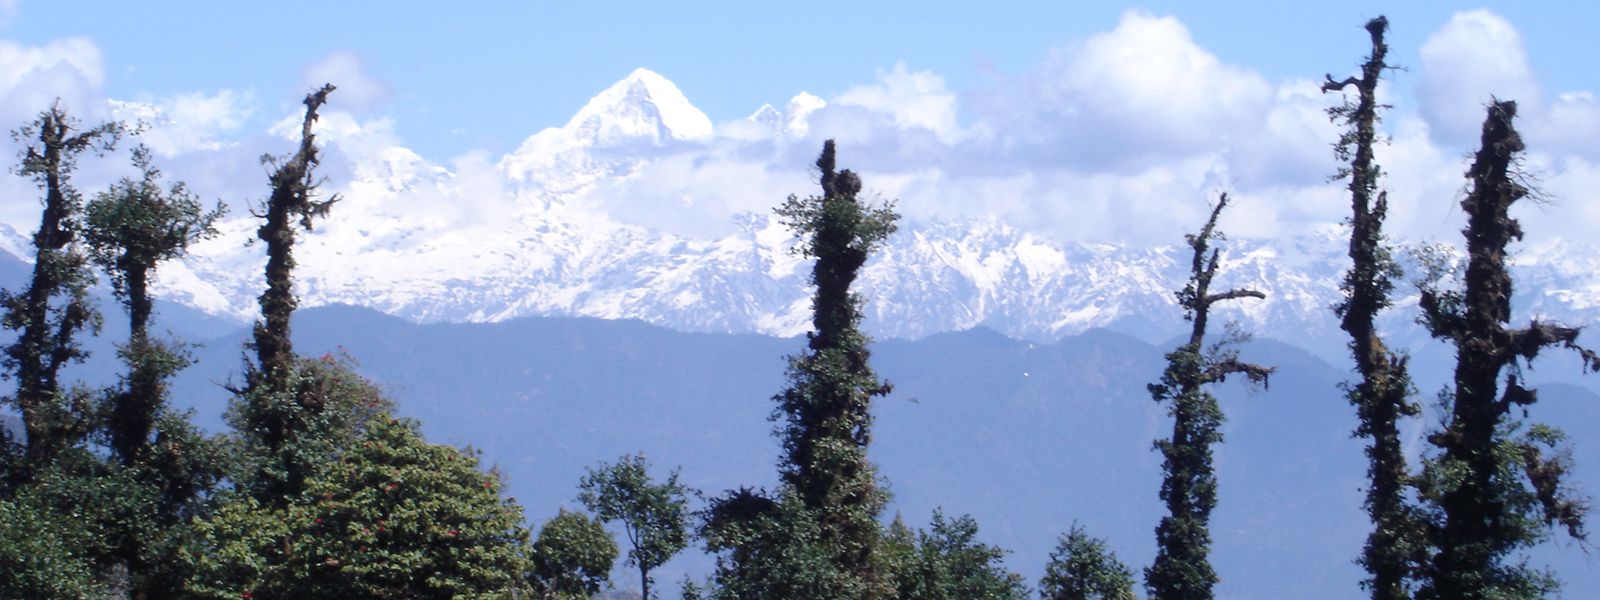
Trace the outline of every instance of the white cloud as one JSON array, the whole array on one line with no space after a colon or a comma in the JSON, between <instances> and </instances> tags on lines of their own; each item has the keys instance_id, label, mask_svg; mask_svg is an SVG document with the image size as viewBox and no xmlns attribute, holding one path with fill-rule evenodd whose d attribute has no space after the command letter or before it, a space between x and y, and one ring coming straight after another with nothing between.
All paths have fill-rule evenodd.
<instances>
[{"instance_id":1,"label":"white cloud","mask_svg":"<svg viewBox=\"0 0 1600 600\"><path fill-rule=\"evenodd\" d=\"M933 132L943 141L950 142L958 136L955 95L946 89L944 79L929 71L909 72L902 61L888 71L878 71L878 83L853 88L836 97L834 105L858 106L891 115L894 123L902 127L919 127ZM796 117L804 118L803 114Z\"/></svg>"},{"instance_id":2,"label":"white cloud","mask_svg":"<svg viewBox=\"0 0 1600 600\"><path fill-rule=\"evenodd\" d=\"M370 109L388 99L391 93L387 84L370 74L361 57L349 51L337 51L307 66L301 79L300 88L305 92L313 91L326 83L332 83L338 89L328 97L329 107L360 111Z\"/></svg>"},{"instance_id":3,"label":"white cloud","mask_svg":"<svg viewBox=\"0 0 1600 600\"><path fill-rule=\"evenodd\" d=\"M182 94L151 102L136 102L110 101L114 118L144 127L139 140L160 154L168 157L190 152L219 150L230 145L223 141L225 137L238 131L253 112L253 102L249 95L226 90L210 94L199 92Z\"/></svg>"},{"instance_id":4,"label":"white cloud","mask_svg":"<svg viewBox=\"0 0 1600 600\"><path fill-rule=\"evenodd\" d=\"M12 41L0 41L0 121L19 124L29 119L59 98L73 114L88 119L103 116L103 106L98 103L98 92L105 80L104 63L100 48L84 37L52 41L42 46L26 46Z\"/></svg>"},{"instance_id":5,"label":"white cloud","mask_svg":"<svg viewBox=\"0 0 1600 600\"><path fill-rule=\"evenodd\" d=\"M1492 97L1513 100L1525 105L1535 105L1539 98L1539 89L1532 72L1521 36L1508 20L1486 10L1456 13L1440 30L1431 35L1421 49L1421 71L1417 89L1419 111L1428 124L1434 140L1447 146L1467 147L1475 143L1485 114L1485 107Z\"/></svg>"},{"instance_id":6,"label":"white cloud","mask_svg":"<svg viewBox=\"0 0 1600 600\"><path fill-rule=\"evenodd\" d=\"M1156 17L1141 11L1128 11L1115 29L1053 51L1038 68L989 92L976 94L974 108L985 129L992 131L1007 163L1034 166L1044 163L1094 164L1098 169L1125 169L1132 173L1156 164L1221 147L1230 140L1250 136L1273 101L1273 87L1250 70L1222 63L1215 56L1196 44L1185 27L1174 17Z\"/></svg>"},{"instance_id":7,"label":"white cloud","mask_svg":"<svg viewBox=\"0 0 1600 600\"><path fill-rule=\"evenodd\" d=\"M744 212L768 213L790 194L811 195L816 184L808 163L773 160L770 155L747 155L735 144L727 144L703 154L687 153L665 157L655 161L631 177L603 180L599 185L583 193L577 201L588 208L605 213L622 222L650 227L696 238L706 238L730 234L736 226L731 217Z\"/></svg>"}]
</instances>

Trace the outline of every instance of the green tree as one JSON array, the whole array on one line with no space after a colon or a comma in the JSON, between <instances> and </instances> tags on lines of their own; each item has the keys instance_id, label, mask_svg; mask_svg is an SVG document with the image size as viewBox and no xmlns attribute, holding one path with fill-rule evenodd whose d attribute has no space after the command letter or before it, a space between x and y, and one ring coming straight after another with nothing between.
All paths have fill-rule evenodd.
<instances>
[{"instance_id":1,"label":"green tree","mask_svg":"<svg viewBox=\"0 0 1600 600\"><path fill-rule=\"evenodd\" d=\"M1344 301L1333 307L1350 339L1350 350L1361 379L1345 389L1360 422L1354 432L1372 440L1366 448L1368 486L1363 506L1374 525L1359 560L1371 576L1361 583L1376 600L1401 600L1409 597L1408 584L1413 578L1413 567L1426 553L1416 510L1406 503L1406 483L1410 478L1400 443L1400 418L1418 415L1419 408L1411 400L1411 376L1406 371L1406 357L1389 350L1374 324L1380 312L1390 306L1389 294L1400 272L1381 231L1389 207L1388 192L1378 192L1382 171L1373 159L1373 147L1378 137L1378 84L1389 65L1385 60L1390 47L1383 42L1390 20L1381 16L1365 23L1374 48L1362 66L1362 77L1348 77L1335 83L1331 74L1322 85L1323 93L1355 88L1355 99L1327 111L1333 121L1347 126L1333 152L1345 164L1337 176L1350 179L1350 269L1343 277Z\"/></svg>"},{"instance_id":2,"label":"green tree","mask_svg":"<svg viewBox=\"0 0 1600 600\"><path fill-rule=\"evenodd\" d=\"M709 551L719 554L710 594L718 598L882 598L894 594L892 576L875 550L882 535L877 519L887 498L866 455L871 436L871 401L892 389L869 368L868 337L859 330L862 299L849 290L872 251L894 231L897 217L890 206L870 207L860 201L861 179L850 170L836 171L835 143L828 139L817 161L823 195L801 199L792 195L776 212L801 240L798 252L815 260L811 281L817 287L813 300L813 325L805 352L788 358L787 388L776 396L773 417L784 448L779 470L783 486L773 494L745 488L712 500L702 532Z\"/></svg>"},{"instance_id":3,"label":"green tree","mask_svg":"<svg viewBox=\"0 0 1600 600\"><path fill-rule=\"evenodd\" d=\"M1505 263L1507 244L1523 236L1518 222L1509 216L1509 207L1530 194L1516 168L1524 145L1512 122L1518 110L1514 101L1491 101L1482 131L1481 145L1467 173L1471 185L1460 205L1469 218L1465 233L1468 259L1463 290L1442 290L1431 284L1424 287L1420 302L1425 324L1434 336L1453 343L1458 351L1453 388L1440 399L1449 415L1442 429L1428 438L1438 451L1426 460L1419 488L1430 513L1429 540L1436 550L1424 570L1418 597L1436 599L1537 598L1556 589L1555 579L1512 558L1515 553L1542 540L1550 527L1560 525L1576 538L1583 539L1585 504L1564 494L1564 480L1570 468L1570 457L1559 449L1564 436L1552 427L1534 426L1525 431L1511 413L1537 402L1536 392L1525 386L1520 368L1552 345L1579 351L1588 369L1600 368L1600 357L1576 344L1577 329L1535 320L1525 329L1508 328L1513 281Z\"/></svg>"},{"instance_id":4,"label":"green tree","mask_svg":"<svg viewBox=\"0 0 1600 600\"><path fill-rule=\"evenodd\" d=\"M291 386L286 394L263 388L238 390L224 417L233 430L230 436L231 454L228 478L237 489L252 494L267 504L284 504L300 496L303 491L293 491L289 485L292 465L309 476L334 461L365 436L369 424L393 413L393 404L368 382L355 373L348 361L329 354L316 359L298 358L287 384ZM258 425L259 410L265 406L274 411L292 411L294 407L271 404L290 401L317 409L296 415L298 434L287 443L272 438L271 433Z\"/></svg>"},{"instance_id":5,"label":"green tree","mask_svg":"<svg viewBox=\"0 0 1600 600\"><path fill-rule=\"evenodd\" d=\"M257 354L256 374L271 389L286 390L294 365L294 356L290 334L290 320L298 302L293 292L295 224L310 231L316 218L325 217L338 197L317 201L315 195L319 182L313 171L320 161L313 128L318 118L318 111L335 87L328 84L304 98L306 109L301 126L301 139L298 151L285 160L268 154L262 157L263 163L272 168L270 180L272 190L265 207L264 222L257 232L257 237L266 244L268 257L266 272L267 288L259 298L263 320L254 327L254 343ZM270 422L276 437L287 437L288 423Z\"/></svg>"},{"instance_id":6,"label":"green tree","mask_svg":"<svg viewBox=\"0 0 1600 600\"><path fill-rule=\"evenodd\" d=\"M47 529L0 531L0 545L20 552L43 551L42 557L5 560L10 577L33 587L53 576L68 577L60 584L79 589L85 585L110 591L128 588L125 567L129 559L138 560L145 556L128 556L125 549L155 547L159 543L135 544L135 540L160 540L165 533L157 527L157 498L154 490L141 479L137 471L103 460L85 447L70 447L57 454L53 463L35 473L35 477L10 500L13 517L21 517L15 526L35 519ZM27 541L33 537L52 538L46 541Z\"/></svg>"},{"instance_id":7,"label":"green tree","mask_svg":"<svg viewBox=\"0 0 1600 600\"><path fill-rule=\"evenodd\" d=\"M1062 536L1047 563L1044 577L1040 580L1040 595L1043 600L1134 600L1132 572L1107 547L1105 540L1091 537L1076 523L1067 535Z\"/></svg>"},{"instance_id":8,"label":"green tree","mask_svg":"<svg viewBox=\"0 0 1600 600\"><path fill-rule=\"evenodd\" d=\"M1213 294L1209 289L1220 261L1220 250L1210 248L1211 241L1223 239L1214 227L1229 198L1223 193L1212 210L1209 219L1199 233L1185 236L1193 252L1190 281L1175 295L1193 329L1187 342L1166 356L1168 364L1159 382L1148 386L1155 401L1166 404L1174 420L1172 436L1155 444L1163 456L1164 481L1159 495L1169 511L1156 528L1158 552L1152 566L1145 571L1147 589L1152 600L1200 600L1212 598L1212 588L1218 580L1208 560L1210 541L1208 521L1217 499L1212 447L1222 441L1220 429L1224 416L1218 403L1205 386L1223 381L1231 375L1242 374L1253 382L1265 383L1271 369L1239 361L1236 346L1246 336L1230 327L1230 335L1203 351L1210 308L1218 302L1244 298L1266 298L1263 292L1241 288Z\"/></svg>"},{"instance_id":9,"label":"green tree","mask_svg":"<svg viewBox=\"0 0 1600 600\"><path fill-rule=\"evenodd\" d=\"M181 181L164 190L160 183L161 172L154 167L149 149L141 145L133 151L133 164L141 173L140 179L125 178L87 203L85 237L92 258L110 277L114 291L130 315L130 338L120 350L128 369L119 388L112 395L106 423L112 451L126 466L145 462L151 449L151 433L166 402L166 379L188 364L176 350L149 337L148 328L154 305L149 293L149 280L159 263L184 256L190 244L215 235L214 223L224 214L220 207L207 212Z\"/></svg>"},{"instance_id":10,"label":"green tree","mask_svg":"<svg viewBox=\"0 0 1600 600\"><path fill-rule=\"evenodd\" d=\"M83 131L58 101L12 136L24 146L17 174L32 179L44 194L40 227L32 239L36 252L30 281L21 293L0 292L1 324L19 334L4 350L4 373L16 382L16 392L6 400L17 407L24 423L26 466L40 469L83 434L86 394L64 394L58 379L60 368L85 356L76 339L84 328L98 329L100 319L87 294L94 278L76 241L80 231L82 195L70 182L79 155L88 150L102 153L112 148L123 130L119 125L109 122Z\"/></svg>"},{"instance_id":11,"label":"green tree","mask_svg":"<svg viewBox=\"0 0 1600 600\"><path fill-rule=\"evenodd\" d=\"M88 533L56 511L54 507L42 507L28 500L0 499L0 598L78 598L101 597L107 593L104 584L96 579L93 561L84 551L89 545Z\"/></svg>"},{"instance_id":12,"label":"green tree","mask_svg":"<svg viewBox=\"0 0 1600 600\"><path fill-rule=\"evenodd\" d=\"M479 470L477 457L448 446L426 444L411 421L382 417L370 420L357 444L307 482L307 493L282 508L263 503L248 495L239 496L196 525L195 541L190 553L192 573L185 591L200 598L499 598L523 588L521 575L527 572L527 532L521 525L521 509L513 499L502 498L499 477Z\"/></svg>"},{"instance_id":13,"label":"green tree","mask_svg":"<svg viewBox=\"0 0 1600 600\"><path fill-rule=\"evenodd\" d=\"M297 363L290 338L290 322L298 301L293 292L295 225L310 230L316 218L325 216L338 196L319 201L314 198L318 182L313 169L319 162L313 129L319 110L335 87L326 85L304 98L306 109L301 126L301 141L298 151L286 159L265 155L261 161L271 168L271 192L262 215L264 222L258 229L257 237L265 243L268 257L265 272L267 288L259 298L262 318L254 327L252 344L257 356L255 365L247 365L246 386L239 394L243 399L243 431L250 431L271 460L261 478L263 498L287 498L300 492L315 463L308 463L296 440L318 421L324 408L297 386L307 380L294 372Z\"/></svg>"},{"instance_id":14,"label":"green tree","mask_svg":"<svg viewBox=\"0 0 1600 600\"><path fill-rule=\"evenodd\" d=\"M828 139L817 161L823 195L805 198L791 196L776 212L802 241L801 254L816 260L810 281L817 287L813 301L813 326L805 353L789 358L787 389L775 397L778 404L775 414L785 453L780 469L782 480L808 512L819 518L821 541L830 551L842 571L870 584L879 579L873 553L879 530L877 519L887 498L876 483L876 469L865 456L871 439L871 399L888 394L892 387L879 379L869 366L868 337L859 329L862 299L849 289L873 250L895 230L896 215L890 207L868 207L857 198L863 185L852 170L835 171L835 144Z\"/></svg>"},{"instance_id":15,"label":"green tree","mask_svg":"<svg viewBox=\"0 0 1600 600\"><path fill-rule=\"evenodd\" d=\"M702 597L722 600L809 598L856 598L865 596L864 582L838 565L833 548L823 542L821 521L816 513L807 510L791 489L782 491L776 499L758 491L745 488L727 493L711 501L700 532L708 551L716 554L716 570ZM879 555L876 560L889 562L895 557Z\"/></svg>"},{"instance_id":16,"label":"green tree","mask_svg":"<svg viewBox=\"0 0 1600 600\"><path fill-rule=\"evenodd\" d=\"M615 541L599 521L583 514L562 509L558 514L543 525L532 547L533 577L536 589L542 597L554 600L586 600L608 583L611 569L620 552Z\"/></svg>"},{"instance_id":17,"label":"green tree","mask_svg":"<svg viewBox=\"0 0 1600 600\"><path fill-rule=\"evenodd\" d=\"M1350 348L1361 380L1345 387L1350 402L1356 407L1359 421L1355 434L1371 439L1367 448L1369 487L1363 504L1373 524L1359 561L1371 575L1362 583L1375 600L1402 600L1409 597L1408 586L1414 565L1425 557L1425 547L1415 509L1407 504L1406 491L1409 475L1398 425L1399 418L1418 415L1419 409L1409 398L1411 387L1405 356L1389 351L1375 327L1376 315L1391 304L1389 295L1400 272L1381 231L1387 208L1387 194L1379 191L1380 169L1373 158L1378 116L1377 86L1387 66L1386 17L1379 16L1365 25L1373 47L1360 76L1336 81L1329 75L1321 90L1329 92L1355 87L1356 102L1346 102L1329 110L1331 119L1348 127L1335 146L1336 157L1349 165L1340 169L1339 177L1348 177L1352 204L1350 255L1352 265L1341 285L1346 297L1335 308L1344 330L1351 335Z\"/></svg>"},{"instance_id":18,"label":"green tree","mask_svg":"<svg viewBox=\"0 0 1600 600\"><path fill-rule=\"evenodd\" d=\"M886 561L891 565L897 590L895 596L901 600L1020 600L1028 598L1029 594L1021 576L1006 570L1002 562L1006 551L977 542L978 524L971 516L964 515L954 519L946 519L941 511L935 510L930 530L917 532L914 539L911 533L897 518L883 542L883 551L895 557Z\"/></svg>"},{"instance_id":19,"label":"green tree","mask_svg":"<svg viewBox=\"0 0 1600 600\"><path fill-rule=\"evenodd\" d=\"M621 522L629 544L628 562L639 570L642 596L646 600L651 598L651 571L685 548L688 542L688 488L678 482L679 472L673 471L664 483L652 483L648 473L648 464L642 454L621 457L615 465L603 463L587 472L580 482L579 500L603 522Z\"/></svg>"}]
</instances>

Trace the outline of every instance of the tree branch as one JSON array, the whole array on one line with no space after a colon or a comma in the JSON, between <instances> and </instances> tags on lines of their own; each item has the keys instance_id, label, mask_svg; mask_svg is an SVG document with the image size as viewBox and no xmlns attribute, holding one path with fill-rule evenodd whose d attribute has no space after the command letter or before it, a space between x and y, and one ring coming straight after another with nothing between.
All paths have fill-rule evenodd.
<instances>
[{"instance_id":1,"label":"tree branch","mask_svg":"<svg viewBox=\"0 0 1600 600\"><path fill-rule=\"evenodd\" d=\"M1531 360L1545 347L1561 344L1573 346L1580 329L1562 326L1558 324L1532 321L1527 328L1507 331L1508 343L1505 348L1527 360ZM1591 352L1583 357L1587 363L1590 358Z\"/></svg>"},{"instance_id":2,"label":"tree branch","mask_svg":"<svg viewBox=\"0 0 1600 600\"><path fill-rule=\"evenodd\" d=\"M1225 292L1207 295L1202 301L1204 305L1208 306L1216 302L1227 300L1243 298L1247 298L1266 299L1266 294L1257 290L1245 289L1234 289Z\"/></svg>"},{"instance_id":3,"label":"tree branch","mask_svg":"<svg viewBox=\"0 0 1600 600\"><path fill-rule=\"evenodd\" d=\"M1340 81L1336 81L1329 75L1325 75L1325 80L1320 89L1325 92L1342 90L1343 88L1354 85L1359 85L1360 81L1358 78L1352 76Z\"/></svg>"},{"instance_id":4,"label":"tree branch","mask_svg":"<svg viewBox=\"0 0 1600 600\"><path fill-rule=\"evenodd\" d=\"M1275 371L1275 367L1265 367L1241 361L1234 357L1230 357L1209 364L1202 376L1203 383L1222 383L1231 374L1243 374L1253 384L1260 384L1264 387L1269 385L1268 377Z\"/></svg>"}]
</instances>

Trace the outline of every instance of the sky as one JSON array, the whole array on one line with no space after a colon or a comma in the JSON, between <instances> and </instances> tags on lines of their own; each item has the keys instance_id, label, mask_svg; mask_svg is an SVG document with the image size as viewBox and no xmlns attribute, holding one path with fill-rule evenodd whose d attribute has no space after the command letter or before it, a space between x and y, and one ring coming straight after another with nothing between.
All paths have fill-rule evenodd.
<instances>
[{"instance_id":1,"label":"sky","mask_svg":"<svg viewBox=\"0 0 1600 600\"><path fill-rule=\"evenodd\" d=\"M359 134L326 138L359 162L363 147L404 146L437 166L494 177L490 166L535 132L563 125L587 100L639 66L669 78L718 128L716 139L644 173L636 182L595 192L592 205L638 223L701 237L727 234L735 213L766 210L803 184L818 136L840 137L844 165L859 165L869 189L892 199L913 219L993 217L1055 238L1138 244L1170 242L1202 219L1207 197L1228 189L1238 201L1224 224L1237 235L1264 238L1323 230L1341 221L1346 202L1328 177L1335 169L1328 146L1338 133L1321 112L1336 99L1316 90L1323 74L1350 75L1368 51L1364 21L1381 13L1389 16L1392 71L1383 91L1390 144L1380 151L1394 205L1393 230L1405 237L1442 238L1459 229L1460 176L1490 95L1520 100L1531 171L1551 200L1526 217L1532 234L1577 240L1600 223L1600 105L1597 101L1600 7L1591 2L1486 3L1075 2L673 3L645 2L487 2L448 7L419 2L94 3L0 0L0 123L21 124L56 97L89 120L136 114L127 101L160 108L170 121L147 136L168 171L214 197L260 196L258 154L290 150L276 131L299 110L298 99L325 80L340 86L328 108ZM778 107L803 90L831 103L810 134L787 151L757 152L749 140L723 134L766 102ZM34 203L0 200L0 221L25 224ZM23 181L0 182L0 194L29 196Z\"/></svg>"}]
</instances>

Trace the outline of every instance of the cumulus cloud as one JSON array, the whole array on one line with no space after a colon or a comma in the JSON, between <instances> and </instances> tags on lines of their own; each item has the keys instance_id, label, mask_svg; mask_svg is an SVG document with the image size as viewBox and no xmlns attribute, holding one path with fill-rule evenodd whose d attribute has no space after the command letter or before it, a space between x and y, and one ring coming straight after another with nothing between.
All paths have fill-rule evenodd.
<instances>
[{"instance_id":1,"label":"cumulus cloud","mask_svg":"<svg viewBox=\"0 0 1600 600\"><path fill-rule=\"evenodd\" d=\"M1466 147L1475 142L1485 114L1484 107L1493 96L1532 105L1538 101L1539 89L1532 72L1521 36L1508 20L1486 10L1475 10L1454 14L1447 24L1430 36L1421 49L1421 72L1417 87L1420 113L1429 125L1434 141L1451 146Z\"/></svg>"},{"instance_id":2,"label":"cumulus cloud","mask_svg":"<svg viewBox=\"0 0 1600 600\"><path fill-rule=\"evenodd\" d=\"M389 98L391 93L388 85L371 74L361 58L353 52L337 51L305 67L300 86L306 92L316 89L325 83L331 83L339 89L328 98L330 107L359 111L371 109Z\"/></svg>"},{"instance_id":3,"label":"cumulus cloud","mask_svg":"<svg viewBox=\"0 0 1600 600\"><path fill-rule=\"evenodd\" d=\"M1141 11L1128 11L1113 30L1055 50L1034 71L974 97L974 107L985 127L996 132L1007 163L1033 165L1065 162L1133 172L1153 164L1221 146L1231 138L1249 135L1273 100L1274 88L1253 71L1225 64L1194 42L1187 29L1174 17L1157 17Z\"/></svg>"},{"instance_id":4,"label":"cumulus cloud","mask_svg":"<svg viewBox=\"0 0 1600 600\"><path fill-rule=\"evenodd\" d=\"M254 111L251 95L227 90L209 94L203 92L185 93L154 101L139 102L111 101L113 118L136 125L141 131L140 140L161 155L172 156L197 151L214 151L230 146L225 140L237 132Z\"/></svg>"},{"instance_id":5,"label":"cumulus cloud","mask_svg":"<svg viewBox=\"0 0 1600 600\"><path fill-rule=\"evenodd\" d=\"M84 37L52 41L42 46L28 46L9 41L0 41L0 118L7 123L19 123L29 119L59 99L75 114L88 118L104 116L104 107L96 102L98 91L105 78L103 57L97 45Z\"/></svg>"},{"instance_id":6,"label":"cumulus cloud","mask_svg":"<svg viewBox=\"0 0 1600 600\"><path fill-rule=\"evenodd\" d=\"M858 106L892 116L893 122L902 127L927 129L946 142L953 141L959 134L957 123L955 94L946 89L943 78L929 71L909 71L902 61L888 71L879 71L877 83L853 88L839 95L834 102L834 106Z\"/></svg>"}]
</instances>

